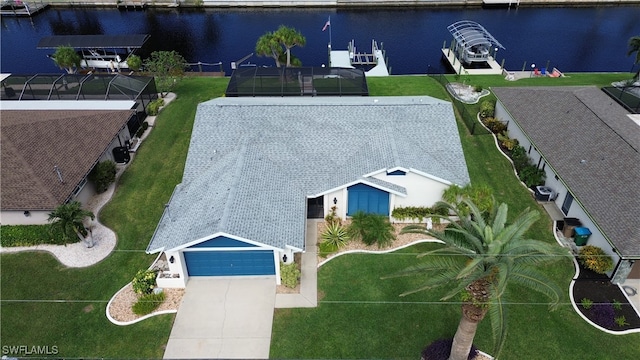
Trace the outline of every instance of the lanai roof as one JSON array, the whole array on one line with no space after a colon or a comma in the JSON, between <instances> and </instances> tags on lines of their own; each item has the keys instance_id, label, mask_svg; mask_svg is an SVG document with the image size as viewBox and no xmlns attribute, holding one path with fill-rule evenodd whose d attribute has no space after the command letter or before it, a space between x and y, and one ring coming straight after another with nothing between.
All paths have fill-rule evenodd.
<instances>
[{"instance_id":1,"label":"lanai roof","mask_svg":"<svg viewBox=\"0 0 640 360\"><path fill-rule=\"evenodd\" d=\"M223 233L255 241L281 249L287 245L303 249L307 198L358 181L376 182L362 177L379 170L400 167L412 169L461 185L468 183L469 179L451 103L424 96L412 97L219 98L202 103L198 107L182 183L177 186L147 249L152 252L177 248L198 240L205 240L213 234ZM401 193L407 191L398 187L391 190Z\"/></svg>"},{"instance_id":2,"label":"lanai roof","mask_svg":"<svg viewBox=\"0 0 640 360\"><path fill-rule=\"evenodd\" d=\"M567 186L623 257L640 258L640 226L636 218L640 211L640 126L634 122L623 108L596 87L547 87L527 88L492 88L495 94Z\"/></svg>"}]
</instances>

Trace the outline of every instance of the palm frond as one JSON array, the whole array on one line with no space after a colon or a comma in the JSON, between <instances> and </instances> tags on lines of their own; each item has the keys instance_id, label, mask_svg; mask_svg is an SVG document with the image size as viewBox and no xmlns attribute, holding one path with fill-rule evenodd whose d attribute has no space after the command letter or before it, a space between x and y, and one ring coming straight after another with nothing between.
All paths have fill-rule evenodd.
<instances>
[{"instance_id":1,"label":"palm frond","mask_svg":"<svg viewBox=\"0 0 640 360\"><path fill-rule=\"evenodd\" d=\"M464 263L458 257L436 256L437 257L432 257L427 261L420 264L408 267L405 269L383 277L381 278L384 279L411 276L424 274L436 271L441 272L451 270L458 272L464 267ZM455 275L452 279L455 279Z\"/></svg>"},{"instance_id":2,"label":"palm frond","mask_svg":"<svg viewBox=\"0 0 640 360\"><path fill-rule=\"evenodd\" d=\"M503 297L500 296L492 298L492 303L488 310L494 342L494 358L498 358L505 344L507 332L507 309L503 302Z\"/></svg>"},{"instance_id":3,"label":"palm frond","mask_svg":"<svg viewBox=\"0 0 640 360\"><path fill-rule=\"evenodd\" d=\"M549 308L553 310L556 309L560 302L562 290L546 276L531 267L527 266L515 265L512 270L510 280L542 294L548 297L551 301Z\"/></svg>"}]
</instances>

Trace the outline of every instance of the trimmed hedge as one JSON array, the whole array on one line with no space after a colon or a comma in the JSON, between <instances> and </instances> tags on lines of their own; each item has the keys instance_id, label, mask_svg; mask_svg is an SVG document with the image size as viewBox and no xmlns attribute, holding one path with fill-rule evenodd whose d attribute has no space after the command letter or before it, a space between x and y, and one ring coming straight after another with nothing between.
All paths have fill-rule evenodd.
<instances>
[{"instance_id":1,"label":"trimmed hedge","mask_svg":"<svg viewBox=\"0 0 640 360\"><path fill-rule=\"evenodd\" d=\"M44 244L64 245L64 237L60 228L55 227L53 228L49 225L5 225L0 227L0 245L4 247L29 246Z\"/></svg>"},{"instance_id":2,"label":"trimmed hedge","mask_svg":"<svg viewBox=\"0 0 640 360\"><path fill-rule=\"evenodd\" d=\"M280 269L281 280L283 285L290 288L294 288L298 285L301 274L301 272L298 268L296 263L292 263L288 264L281 264Z\"/></svg>"}]
</instances>

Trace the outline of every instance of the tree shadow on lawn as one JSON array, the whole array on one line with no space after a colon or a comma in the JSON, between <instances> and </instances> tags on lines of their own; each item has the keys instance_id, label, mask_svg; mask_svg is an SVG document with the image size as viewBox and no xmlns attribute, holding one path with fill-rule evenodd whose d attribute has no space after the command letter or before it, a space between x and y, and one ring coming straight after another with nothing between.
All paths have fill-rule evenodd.
<instances>
[{"instance_id":1,"label":"tree shadow on lawn","mask_svg":"<svg viewBox=\"0 0 640 360\"><path fill-rule=\"evenodd\" d=\"M621 331L633 329L640 329L640 318L618 285L613 284L606 275L598 274L580 265L580 274L576 280L573 289L573 295L579 310L588 319L602 327L612 331ZM592 300L593 304L590 309L585 309L581 303L582 299ZM624 316L627 324L621 326L615 323L615 318ZM619 308L615 308L614 303L620 303Z\"/></svg>"}]
</instances>

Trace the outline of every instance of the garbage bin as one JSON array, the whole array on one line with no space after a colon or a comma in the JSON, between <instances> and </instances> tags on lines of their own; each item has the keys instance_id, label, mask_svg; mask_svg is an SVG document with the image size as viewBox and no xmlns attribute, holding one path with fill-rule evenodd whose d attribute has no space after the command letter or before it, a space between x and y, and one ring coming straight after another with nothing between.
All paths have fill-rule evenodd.
<instances>
[{"instance_id":1,"label":"garbage bin","mask_svg":"<svg viewBox=\"0 0 640 360\"><path fill-rule=\"evenodd\" d=\"M575 232L574 241L577 246L582 246L586 245L589 238L591 234L592 234L588 228L584 227L575 227L574 232Z\"/></svg>"},{"instance_id":2,"label":"garbage bin","mask_svg":"<svg viewBox=\"0 0 640 360\"><path fill-rule=\"evenodd\" d=\"M579 219L575 218L564 218L563 236L566 238L569 238L573 237L574 233L574 228L576 227L580 227L582 224Z\"/></svg>"}]
</instances>

